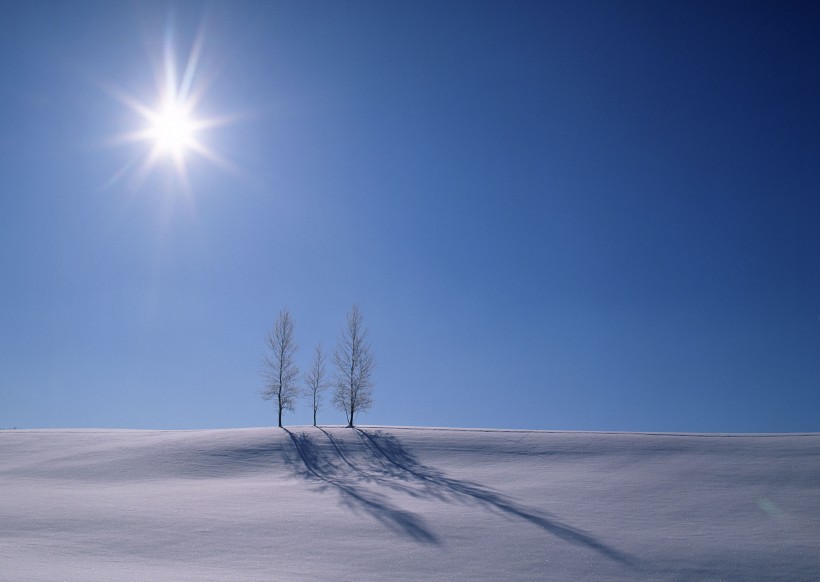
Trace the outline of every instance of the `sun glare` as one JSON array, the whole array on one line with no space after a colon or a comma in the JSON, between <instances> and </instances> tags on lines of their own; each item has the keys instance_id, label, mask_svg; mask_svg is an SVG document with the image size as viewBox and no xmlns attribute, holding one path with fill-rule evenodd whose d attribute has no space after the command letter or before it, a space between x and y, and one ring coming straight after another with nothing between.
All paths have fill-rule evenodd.
<instances>
[{"instance_id":1,"label":"sun glare","mask_svg":"<svg viewBox=\"0 0 820 582\"><path fill-rule=\"evenodd\" d=\"M143 177L159 163L166 160L171 162L183 185L188 188L188 164L195 154L228 171L235 172L233 165L207 145L203 131L231 122L227 117L214 118L197 116L195 110L202 100L205 86L199 83L203 33L200 29L181 74L177 75L177 61L174 48L172 29L168 29L165 39L164 56L161 69L155 71L158 83L155 88L157 97L156 105L152 106L132 95L109 86L109 91L142 119L142 128L118 136L114 142L139 142L147 145L142 162L136 171L138 178ZM132 171L134 159L107 182L113 184Z\"/></svg>"},{"instance_id":2,"label":"sun glare","mask_svg":"<svg viewBox=\"0 0 820 582\"><path fill-rule=\"evenodd\" d=\"M178 158L184 155L187 149L194 145L195 124L191 119L188 111L184 104L180 104L169 98L151 121L150 133L155 142L155 145L161 153L169 153Z\"/></svg>"}]
</instances>

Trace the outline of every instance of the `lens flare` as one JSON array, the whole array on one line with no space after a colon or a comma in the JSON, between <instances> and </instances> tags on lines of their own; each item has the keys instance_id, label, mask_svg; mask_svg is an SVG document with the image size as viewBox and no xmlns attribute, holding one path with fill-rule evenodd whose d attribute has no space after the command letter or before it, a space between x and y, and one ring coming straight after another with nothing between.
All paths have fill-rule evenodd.
<instances>
[{"instance_id":1,"label":"lens flare","mask_svg":"<svg viewBox=\"0 0 820 582\"><path fill-rule=\"evenodd\" d=\"M115 142L142 143L146 145L141 164L134 170L136 160L129 161L124 168L115 174L116 182L125 175L136 171L139 177L143 177L159 164L167 161L172 163L177 175L184 185L188 185L188 165L194 157L200 157L228 171L236 171L231 163L206 144L204 131L231 122L230 117L202 117L197 115L197 106L203 101L205 85L198 82L201 73L200 61L203 43L203 28L200 28L190 51L181 78L177 73L177 61L172 29L169 25L165 35L164 53L160 70L154 72L158 81L155 88L156 99L153 105L119 89L109 86L108 90L117 99L142 119L142 127L115 137Z\"/></svg>"},{"instance_id":2,"label":"lens flare","mask_svg":"<svg viewBox=\"0 0 820 582\"><path fill-rule=\"evenodd\" d=\"M195 128L185 107L169 99L158 113L151 126L150 133L160 151L164 153L171 153L177 158L182 156L188 147L193 144Z\"/></svg>"}]
</instances>

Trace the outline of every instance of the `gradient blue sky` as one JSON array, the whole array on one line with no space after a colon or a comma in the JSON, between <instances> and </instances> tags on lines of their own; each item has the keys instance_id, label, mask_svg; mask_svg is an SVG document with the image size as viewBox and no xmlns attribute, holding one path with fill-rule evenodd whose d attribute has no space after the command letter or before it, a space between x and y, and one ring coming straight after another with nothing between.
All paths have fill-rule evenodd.
<instances>
[{"instance_id":1,"label":"gradient blue sky","mask_svg":"<svg viewBox=\"0 0 820 582\"><path fill-rule=\"evenodd\" d=\"M348 308L357 301L364 312L377 361L375 407L358 422L371 424L654 431L819 431L820 421L820 9L813 2L413 2L227 2L223 3L3 2L0 9L0 427L96 427L189 428L261 426L276 423L275 410L259 397L264 339L280 308L288 306L295 320L300 366L306 367L316 341L332 348ZM167 37L182 69L199 30L204 42L192 86L201 94L197 115L231 119L198 135L230 168L195 155L186 158L187 186L166 157L142 172L148 142L117 144L113 137L145 126L141 117L114 96L117 90L153 107ZM311 421L307 404L285 418L289 425ZM344 415L327 407L319 422L342 423Z\"/></svg>"}]
</instances>

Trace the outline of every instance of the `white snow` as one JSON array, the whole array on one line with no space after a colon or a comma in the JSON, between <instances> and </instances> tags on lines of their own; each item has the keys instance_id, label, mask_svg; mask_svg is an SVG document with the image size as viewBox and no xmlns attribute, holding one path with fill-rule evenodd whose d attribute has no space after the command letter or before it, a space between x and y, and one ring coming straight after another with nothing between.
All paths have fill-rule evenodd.
<instances>
[{"instance_id":1,"label":"white snow","mask_svg":"<svg viewBox=\"0 0 820 582\"><path fill-rule=\"evenodd\" d=\"M0 580L607 580L820 580L820 435L698 435L430 429L401 427L327 428L295 427L200 431L0 430Z\"/></svg>"}]
</instances>

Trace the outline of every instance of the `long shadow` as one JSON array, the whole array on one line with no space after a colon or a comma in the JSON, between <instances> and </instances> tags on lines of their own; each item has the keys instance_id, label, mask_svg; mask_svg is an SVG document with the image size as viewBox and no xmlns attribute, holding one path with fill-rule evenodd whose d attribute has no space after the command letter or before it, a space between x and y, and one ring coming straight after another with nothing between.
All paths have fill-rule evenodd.
<instances>
[{"instance_id":1,"label":"long shadow","mask_svg":"<svg viewBox=\"0 0 820 582\"><path fill-rule=\"evenodd\" d=\"M340 459L350 468L362 476L365 480L369 480L369 476L366 472L362 470L351 461L340 443L327 431L323 427L315 427L324 434L333 447Z\"/></svg>"},{"instance_id":2,"label":"long shadow","mask_svg":"<svg viewBox=\"0 0 820 582\"><path fill-rule=\"evenodd\" d=\"M385 496L372 490L374 486L425 499L434 499L449 503L478 504L494 512L515 519L521 519L560 539L585 547L627 567L639 568L635 558L608 545L586 532L570 525L542 511L524 506L501 494L474 482L453 479L437 468L420 463L401 443L397 437L377 431L354 430L363 445L365 454L350 454L342 440L336 438L328 431L320 428L330 446L319 447L306 432L295 434L285 429L294 445L295 457L285 459L298 476L314 482L322 489L333 489L339 493L343 503L355 510L362 510L394 531L421 543L441 543L420 516L397 507Z\"/></svg>"},{"instance_id":3,"label":"long shadow","mask_svg":"<svg viewBox=\"0 0 820 582\"><path fill-rule=\"evenodd\" d=\"M293 467L297 475L317 483L322 490L330 488L340 494L343 503L355 511L362 510L383 524L391 530L421 543L440 544L439 540L427 526L422 518L411 512L401 509L393 504L384 496L357 486L356 482L362 479L362 475L352 479L347 477L331 456L323 453L321 449L317 447L308 434L302 432L297 435L284 428L293 443L298 459L291 458L286 455L285 461ZM348 466L353 467L339 447L331 437L339 458L343 458Z\"/></svg>"},{"instance_id":4,"label":"long shadow","mask_svg":"<svg viewBox=\"0 0 820 582\"><path fill-rule=\"evenodd\" d=\"M613 548L580 529L569 525L545 513L522 506L498 493L475 483L448 478L441 470L420 463L400 442L396 437L377 431L370 433L358 428L354 429L371 452L385 468L391 477L414 482L421 486L427 494L433 497L467 503L478 503L492 510L524 520L559 538L584 546L626 566L637 567L637 562L635 558Z\"/></svg>"}]
</instances>

